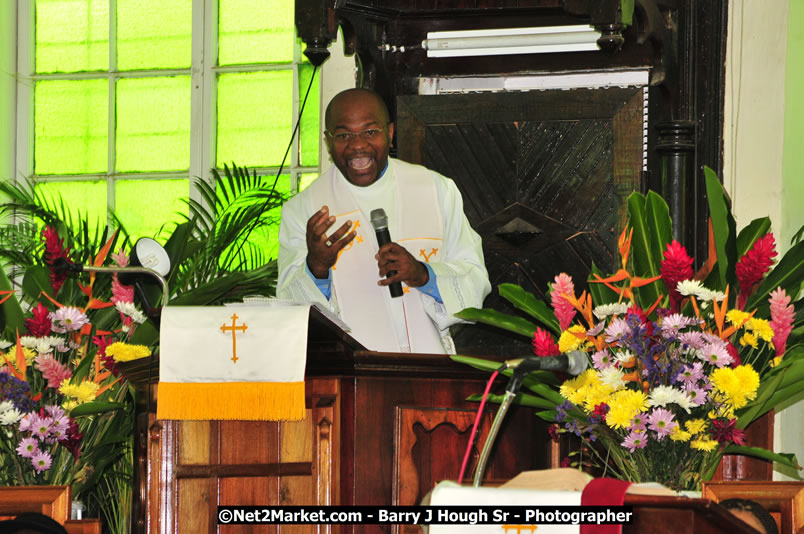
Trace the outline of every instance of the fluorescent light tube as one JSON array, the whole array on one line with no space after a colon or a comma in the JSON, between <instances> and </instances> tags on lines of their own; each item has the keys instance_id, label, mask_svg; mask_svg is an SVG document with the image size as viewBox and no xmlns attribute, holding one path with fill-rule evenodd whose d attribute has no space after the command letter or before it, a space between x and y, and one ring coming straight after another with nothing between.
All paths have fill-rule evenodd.
<instances>
[{"instance_id":1,"label":"fluorescent light tube","mask_svg":"<svg viewBox=\"0 0 804 534\"><path fill-rule=\"evenodd\" d=\"M583 25L561 26L458 31L429 32L422 45L427 51L428 57L452 57L561 52L599 50L596 43L601 34L591 27Z\"/></svg>"}]
</instances>

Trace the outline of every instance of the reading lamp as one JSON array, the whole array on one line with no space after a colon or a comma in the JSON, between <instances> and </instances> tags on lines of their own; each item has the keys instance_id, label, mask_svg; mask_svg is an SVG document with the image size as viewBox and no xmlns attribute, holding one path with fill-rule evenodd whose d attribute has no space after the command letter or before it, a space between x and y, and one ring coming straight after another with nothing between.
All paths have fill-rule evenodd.
<instances>
[{"instance_id":1,"label":"reading lamp","mask_svg":"<svg viewBox=\"0 0 804 534\"><path fill-rule=\"evenodd\" d=\"M566 26L535 27L519 28L455 31L428 32L427 37L422 43L422 47L427 50L427 57L454 57L563 52L588 51L599 50L597 43L602 34L590 26L584 25Z\"/></svg>"}]
</instances>

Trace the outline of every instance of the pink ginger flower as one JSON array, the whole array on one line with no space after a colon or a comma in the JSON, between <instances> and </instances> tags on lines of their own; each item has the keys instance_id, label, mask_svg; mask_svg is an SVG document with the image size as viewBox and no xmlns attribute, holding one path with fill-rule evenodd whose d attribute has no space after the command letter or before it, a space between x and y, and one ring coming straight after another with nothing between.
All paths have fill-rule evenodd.
<instances>
[{"instance_id":1,"label":"pink ginger flower","mask_svg":"<svg viewBox=\"0 0 804 534\"><path fill-rule=\"evenodd\" d=\"M795 310L794 306L790 304L791 299L782 288L778 288L771 293L769 298L771 317L770 325L773 330L774 334L772 341L778 356L782 356L785 352L787 339L793 328L793 324L795 317Z\"/></svg>"},{"instance_id":2,"label":"pink ginger flower","mask_svg":"<svg viewBox=\"0 0 804 534\"><path fill-rule=\"evenodd\" d=\"M124 267L128 266L129 262L129 255L124 252L122 247L119 252L113 253L110 255L113 260L118 267Z\"/></svg>"},{"instance_id":3,"label":"pink ginger flower","mask_svg":"<svg viewBox=\"0 0 804 534\"><path fill-rule=\"evenodd\" d=\"M114 273L111 286L112 292L111 302L116 304L118 302L133 302L134 298L134 286L125 285L120 282L117 273Z\"/></svg>"},{"instance_id":4,"label":"pink ginger flower","mask_svg":"<svg viewBox=\"0 0 804 534\"><path fill-rule=\"evenodd\" d=\"M556 276L552 286L551 297L551 301L555 315L558 320L561 331L566 330L571 324L576 312L573 306L562 294L570 295L574 297L574 285L570 276L565 273L561 273Z\"/></svg>"},{"instance_id":5,"label":"pink ginger flower","mask_svg":"<svg viewBox=\"0 0 804 534\"><path fill-rule=\"evenodd\" d=\"M36 367L47 381L47 387L55 389L59 388L62 382L72 376L71 371L68 367L58 361L48 354L40 354L35 359Z\"/></svg>"},{"instance_id":6,"label":"pink ginger flower","mask_svg":"<svg viewBox=\"0 0 804 534\"><path fill-rule=\"evenodd\" d=\"M738 262L735 269L739 285L739 293L738 297L737 308L741 310L743 309L749 297L753 292L756 286L763 278L770 268L773 263L773 258L778 254L775 250L775 241L772 232L756 240L753 246Z\"/></svg>"},{"instance_id":7,"label":"pink ginger flower","mask_svg":"<svg viewBox=\"0 0 804 534\"><path fill-rule=\"evenodd\" d=\"M536 331L534 334L532 342L534 354L541 357L550 356L557 356L561 354L558 346L549 332L538 326Z\"/></svg>"},{"instance_id":8,"label":"pink ginger flower","mask_svg":"<svg viewBox=\"0 0 804 534\"><path fill-rule=\"evenodd\" d=\"M660 268L661 277L667 288L670 300L670 307L673 312L678 312L680 303L684 297L678 292L677 287L678 283L682 281L691 279L693 275L693 268L692 270L693 259L687 253L684 247L678 241L674 240L668 244Z\"/></svg>"}]
</instances>

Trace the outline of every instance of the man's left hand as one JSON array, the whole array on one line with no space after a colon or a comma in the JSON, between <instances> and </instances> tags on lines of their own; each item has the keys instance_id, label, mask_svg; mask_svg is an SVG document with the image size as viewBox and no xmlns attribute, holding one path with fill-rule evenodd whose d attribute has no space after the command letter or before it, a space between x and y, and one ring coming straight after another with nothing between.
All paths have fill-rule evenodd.
<instances>
[{"instance_id":1,"label":"man's left hand","mask_svg":"<svg viewBox=\"0 0 804 534\"><path fill-rule=\"evenodd\" d=\"M419 287L425 285L429 280L429 272L423 263L417 260L403 247L393 242L383 245L375 256L378 262L380 279L377 285L386 286L396 282L403 282L412 287ZM386 276L391 271L396 271L396 274L387 279Z\"/></svg>"}]
</instances>

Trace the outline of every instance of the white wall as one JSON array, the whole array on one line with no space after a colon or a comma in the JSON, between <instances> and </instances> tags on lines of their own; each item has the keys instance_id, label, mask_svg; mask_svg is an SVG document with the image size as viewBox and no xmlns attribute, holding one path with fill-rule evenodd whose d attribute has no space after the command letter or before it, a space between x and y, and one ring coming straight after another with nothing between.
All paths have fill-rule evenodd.
<instances>
[{"instance_id":1,"label":"white wall","mask_svg":"<svg viewBox=\"0 0 804 534\"><path fill-rule=\"evenodd\" d=\"M802 193L802 178L790 172L785 173L784 153L792 151L800 158L801 139L785 138L785 122L790 120L791 106L786 106L785 94L790 94L786 73L788 41L787 21L791 5L801 9L801 0L780 1L743 0L730 3L726 71L726 93L724 131L724 183L732 199L738 230L757 217L770 216L780 255L788 249L791 236L804 222L804 210L798 209L801 199L794 196ZM800 461L804 456L804 401L777 413L775 421L775 447L777 451L795 453ZM774 477L783 478L776 472Z\"/></svg>"},{"instance_id":2,"label":"white wall","mask_svg":"<svg viewBox=\"0 0 804 534\"><path fill-rule=\"evenodd\" d=\"M16 24L17 20L16 11L16 1L5 0L0 2L0 180L8 180L14 177L16 126L15 116L16 100Z\"/></svg>"},{"instance_id":3,"label":"white wall","mask_svg":"<svg viewBox=\"0 0 804 534\"><path fill-rule=\"evenodd\" d=\"M355 87L356 69L354 56L345 56L343 50L343 36L339 29L338 40L331 44L329 50L331 55L323 64L321 68L320 107L320 125L322 140L325 127L325 112L327 105L334 96L339 92L346 89ZM325 171L331 163L324 141L320 145L320 155L319 159L321 171Z\"/></svg>"}]
</instances>

